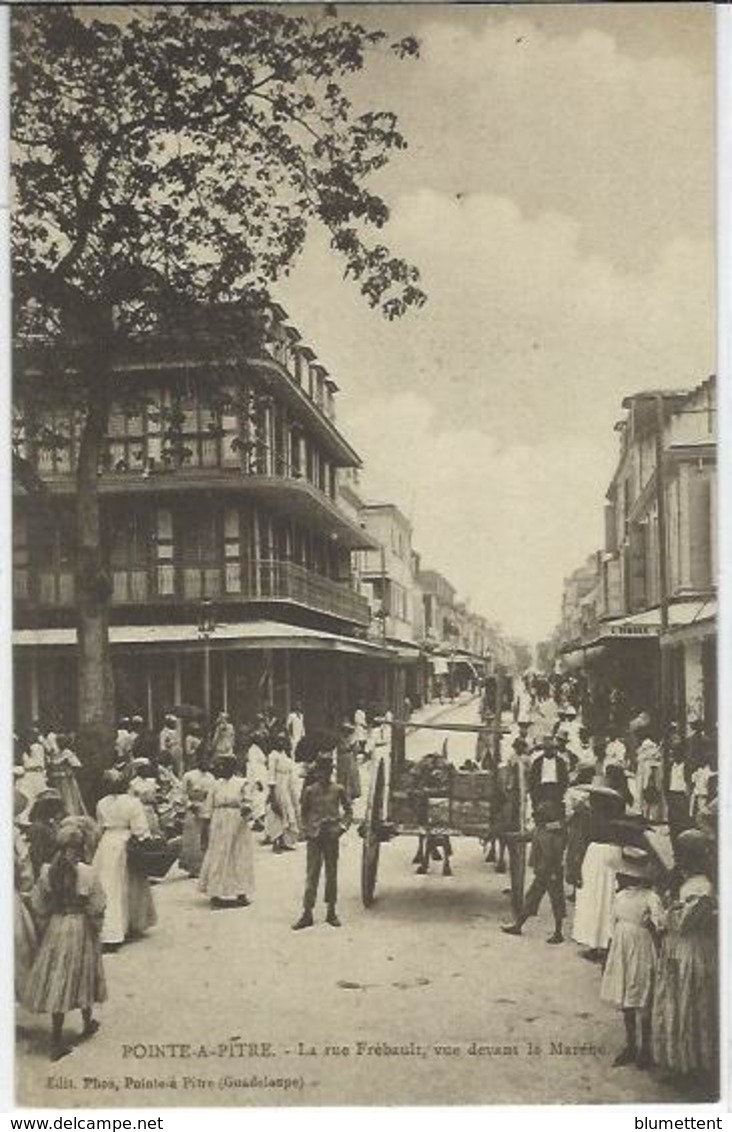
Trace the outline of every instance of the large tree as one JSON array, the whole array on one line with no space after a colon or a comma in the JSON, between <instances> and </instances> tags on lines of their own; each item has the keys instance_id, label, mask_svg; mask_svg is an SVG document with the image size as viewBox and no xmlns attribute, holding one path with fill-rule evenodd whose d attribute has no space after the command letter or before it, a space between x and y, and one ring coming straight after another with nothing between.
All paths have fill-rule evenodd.
<instances>
[{"instance_id":1,"label":"large tree","mask_svg":"<svg viewBox=\"0 0 732 1132\"><path fill-rule=\"evenodd\" d=\"M391 319L424 302L417 270L393 254L376 237L390 216L386 203L368 186L374 175L405 142L390 110L353 106L349 81L375 51L391 50L401 59L418 53L413 37L393 42L383 32L340 17L333 7L290 14L286 6L252 7L189 4L108 9L26 5L12 10L12 239L18 428L18 470L34 446L66 444L43 410L49 407L72 410L80 430L75 473L78 635L78 713L82 745L90 756L107 746L113 719L113 689L108 641L109 587L102 548L98 483L111 404L124 397L118 366L131 340L166 322L171 313L235 303L255 308L298 255L313 221L326 226L332 247L368 303ZM25 466L24 485L34 487L31 471Z\"/></svg>"}]
</instances>

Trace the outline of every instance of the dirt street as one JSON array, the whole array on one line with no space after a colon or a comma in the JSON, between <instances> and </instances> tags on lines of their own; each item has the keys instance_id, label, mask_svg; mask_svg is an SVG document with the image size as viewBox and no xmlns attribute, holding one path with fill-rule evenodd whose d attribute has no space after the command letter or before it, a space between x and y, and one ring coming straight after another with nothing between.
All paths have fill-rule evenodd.
<instances>
[{"instance_id":1,"label":"dirt street","mask_svg":"<svg viewBox=\"0 0 732 1132\"><path fill-rule=\"evenodd\" d=\"M299 912L305 851L276 856L266 847L257 848L257 891L251 908L212 912L193 880L178 878L155 886L159 924L146 938L105 959L111 996L100 1012L102 1027L96 1038L53 1066L47 1059L47 1020L21 1015L17 1073L22 1101L55 1106L452 1103L662 1102L683 1099L651 1073L610 1066L623 1034L620 1017L599 1000L600 970L580 958L575 944L547 947L548 908L520 939L503 936L498 927L509 911L504 878L483 862L477 841L456 842L452 878L413 875L414 841L399 838L382 851L376 904L365 911L359 896L360 840L353 829L342 844L340 931L320 922L312 929L294 934L289 927ZM450 756L460 760L470 753L471 737L450 738ZM415 732L409 741L412 753L423 753L433 743L429 732ZM475 705L456 707L441 720L475 718Z\"/></svg>"}]
</instances>

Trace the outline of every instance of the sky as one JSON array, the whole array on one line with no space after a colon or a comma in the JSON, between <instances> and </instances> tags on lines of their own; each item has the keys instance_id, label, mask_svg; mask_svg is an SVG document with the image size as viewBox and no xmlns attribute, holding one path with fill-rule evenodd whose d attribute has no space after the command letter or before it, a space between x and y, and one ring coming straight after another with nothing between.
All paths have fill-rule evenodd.
<instances>
[{"instance_id":1,"label":"sky","mask_svg":"<svg viewBox=\"0 0 732 1132\"><path fill-rule=\"evenodd\" d=\"M474 609L532 643L549 635L559 618L563 578L603 543L603 497L615 465L622 396L643 388L689 387L714 371L714 13L711 5L654 4L456 6L423 4L361 8L358 16L397 34L415 33L422 47L419 60L379 59L353 86L358 105L394 109L409 145L373 183L392 208L384 242L420 268L429 303L392 324L368 308L316 231L278 297L340 386L337 420L364 460L362 486L367 500L396 502L409 517L424 565L444 572Z\"/></svg>"}]
</instances>

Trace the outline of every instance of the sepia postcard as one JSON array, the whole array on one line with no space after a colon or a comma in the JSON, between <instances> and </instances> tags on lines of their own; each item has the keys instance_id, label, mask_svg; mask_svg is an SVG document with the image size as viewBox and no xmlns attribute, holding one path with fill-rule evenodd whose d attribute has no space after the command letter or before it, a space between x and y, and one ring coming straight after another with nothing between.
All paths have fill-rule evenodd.
<instances>
[{"instance_id":1,"label":"sepia postcard","mask_svg":"<svg viewBox=\"0 0 732 1132\"><path fill-rule=\"evenodd\" d=\"M13 4L10 19L12 360L14 964L17 1104L44 1108L507 1104L699 1104L720 1098L718 893L717 432L715 249L715 12L713 4Z\"/></svg>"}]
</instances>

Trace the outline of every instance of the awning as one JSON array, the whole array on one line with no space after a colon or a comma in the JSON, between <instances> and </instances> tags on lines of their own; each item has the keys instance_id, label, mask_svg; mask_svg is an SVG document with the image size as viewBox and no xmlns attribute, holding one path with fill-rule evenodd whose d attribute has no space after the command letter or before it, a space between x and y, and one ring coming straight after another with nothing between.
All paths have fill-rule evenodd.
<instances>
[{"instance_id":1,"label":"awning","mask_svg":"<svg viewBox=\"0 0 732 1132\"><path fill-rule=\"evenodd\" d=\"M455 664L462 664L469 668L478 679L481 675L478 669L477 665L484 662L464 653L457 653L450 657L450 663Z\"/></svg>"},{"instance_id":2,"label":"awning","mask_svg":"<svg viewBox=\"0 0 732 1132\"><path fill-rule=\"evenodd\" d=\"M610 640L617 639L658 638L662 637L660 612L658 606L654 608L600 623L595 636L583 644L574 643L563 650L563 659L571 663L577 658L589 659L593 649ZM688 630L696 630L700 636L708 636L716 629L717 602L716 598L702 598L686 599L670 603L668 607L668 631L663 634L665 644L681 638L681 633L688 640Z\"/></svg>"},{"instance_id":3,"label":"awning","mask_svg":"<svg viewBox=\"0 0 732 1132\"><path fill-rule=\"evenodd\" d=\"M418 663L423 655L421 648L419 646L410 644L406 642L391 641L390 644L395 654L395 658L402 662L411 663Z\"/></svg>"},{"instance_id":4,"label":"awning","mask_svg":"<svg viewBox=\"0 0 732 1132\"><path fill-rule=\"evenodd\" d=\"M249 649L267 648L278 649L331 651L391 658L395 652L391 647L356 638L274 621L250 621L238 623L223 623L217 626L208 639L212 648ZM201 645L203 640L197 625L185 624L156 625L111 626L109 632L110 643L113 647L144 646L151 648L192 647ZM14 629L12 640L15 647L77 647L77 633L75 628Z\"/></svg>"},{"instance_id":5,"label":"awning","mask_svg":"<svg viewBox=\"0 0 732 1132\"><path fill-rule=\"evenodd\" d=\"M661 647L706 639L716 634L717 620L717 599L711 597L705 600L686 600L669 608L669 628L661 637Z\"/></svg>"}]
</instances>

